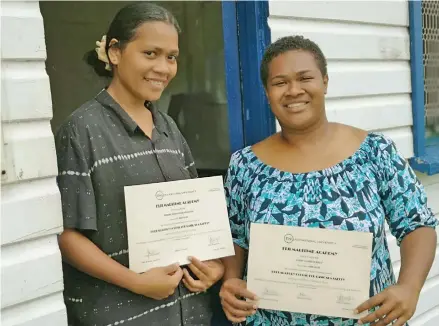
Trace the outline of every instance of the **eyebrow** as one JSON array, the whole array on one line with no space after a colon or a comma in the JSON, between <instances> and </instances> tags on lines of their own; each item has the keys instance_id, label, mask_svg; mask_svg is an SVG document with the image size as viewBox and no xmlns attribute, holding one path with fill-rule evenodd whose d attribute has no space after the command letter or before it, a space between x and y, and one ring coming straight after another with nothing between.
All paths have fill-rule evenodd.
<instances>
[{"instance_id":1,"label":"eyebrow","mask_svg":"<svg viewBox=\"0 0 439 326\"><path fill-rule=\"evenodd\" d=\"M156 46L146 46L145 48L149 49L147 50L149 51L153 51L169 53L174 54L179 54L179 50L177 49L166 50L166 49Z\"/></svg>"},{"instance_id":2,"label":"eyebrow","mask_svg":"<svg viewBox=\"0 0 439 326\"><path fill-rule=\"evenodd\" d=\"M283 75L277 75L271 78L271 80L273 80L277 78L286 78L289 76L287 75L281 74ZM302 70L304 71L300 71L296 74L299 75L303 75L307 73L312 72L312 70Z\"/></svg>"}]
</instances>

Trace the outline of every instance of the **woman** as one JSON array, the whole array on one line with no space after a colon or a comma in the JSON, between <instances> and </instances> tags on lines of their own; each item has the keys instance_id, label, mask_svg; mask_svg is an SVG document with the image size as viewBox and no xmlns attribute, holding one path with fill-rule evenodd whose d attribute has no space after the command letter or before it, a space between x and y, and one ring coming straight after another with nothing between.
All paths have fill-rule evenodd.
<instances>
[{"instance_id":1,"label":"woman","mask_svg":"<svg viewBox=\"0 0 439 326\"><path fill-rule=\"evenodd\" d=\"M230 321L254 326L263 325L353 325L370 323L376 321L376 325L384 326L394 321L396 326L404 325L414 313L419 294L433 261L436 244L435 226L437 222L428 207L424 190L408 164L398 152L392 141L382 135L335 123L328 123L325 112L325 96L328 85L328 78L326 60L320 49L314 42L299 36L281 38L267 48L261 66L261 75L272 110L282 127L280 132L251 147L244 148L232 156L226 183L226 188L231 226L234 239L236 256L224 260L226 269L220 294L224 311ZM370 290L371 299L358 307L358 313L367 309L372 312L360 321L329 317L258 309L255 295L246 289L245 275L250 223L264 223L368 232L374 235ZM385 219L401 247L402 264L398 281L395 283L385 232Z\"/></svg>"},{"instance_id":2,"label":"woman","mask_svg":"<svg viewBox=\"0 0 439 326\"><path fill-rule=\"evenodd\" d=\"M64 261L65 299L70 325L150 325L210 325L211 311L209 296L205 291L223 276L223 266L219 260L202 262L194 258L188 268L183 269L176 264L151 269L142 274L137 274L129 270L127 234L124 200L124 186L193 178L197 175L188 145L172 120L166 115L158 111L151 102L158 100L166 87L176 74L178 51L178 24L172 14L162 7L143 2L129 5L119 11L112 22L106 36L89 58L98 73L112 75L109 86L74 112L57 132L56 141L59 171L58 181L61 194L65 229L58 239Z\"/></svg>"}]
</instances>

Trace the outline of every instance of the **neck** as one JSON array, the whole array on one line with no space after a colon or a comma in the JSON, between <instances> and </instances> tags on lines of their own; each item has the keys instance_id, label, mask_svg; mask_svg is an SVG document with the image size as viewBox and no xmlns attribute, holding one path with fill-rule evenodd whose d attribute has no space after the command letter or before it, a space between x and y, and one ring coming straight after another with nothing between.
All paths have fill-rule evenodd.
<instances>
[{"instance_id":1,"label":"neck","mask_svg":"<svg viewBox=\"0 0 439 326\"><path fill-rule=\"evenodd\" d=\"M125 111L130 112L134 112L145 109L144 102L145 104L145 100L136 97L132 95L120 81L118 78L113 78L107 90L107 91L113 98Z\"/></svg>"},{"instance_id":2,"label":"neck","mask_svg":"<svg viewBox=\"0 0 439 326\"><path fill-rule=\"evenodd\" d=\"M323 118L318 120L317 122L310 126L305 129L299 130L296 129L282 128L281 135L282 139L288 144L299 148L310 145L316 145L323 142L327 139L330 132L332 128L325 115Z\"/></svg>"}]
</instances>

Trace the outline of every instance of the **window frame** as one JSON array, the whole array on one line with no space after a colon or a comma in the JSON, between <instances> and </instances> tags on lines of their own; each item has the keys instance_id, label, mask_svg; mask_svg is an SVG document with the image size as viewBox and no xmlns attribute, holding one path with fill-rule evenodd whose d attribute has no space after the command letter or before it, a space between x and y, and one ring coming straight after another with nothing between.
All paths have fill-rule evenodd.
<instances>
[{"instance_id":1,"label":"window frame","mask_svg":"<svg viewBox=\"0 0 439 326\"><path fill-rule=\"evenodd\" d=\"M228 103L229 123L230 147L232 153L246 146L252 145L270 136L276 132L276 125L274 116L269 106L262 83L259 76L260 64L266 47L270 44L271 34L268 25L268 1L240 1L236 0L230 1L222 0L223 28L225 55L226 86Z\"/></svg>"},{"instance_id":2,"label":"window frame","mask_svg":"<svg viewBox=\"0 0 439 326\"><path fill-rule=\"evenodd\" d=\"M428 144L425 134L425 110L424 87L423 45L422 18L422 0L420 1L408 1L409 11L409 21L411 64L412 101L413 121L413 136L414 152L415 156L409 160L412 167L418 171L430 175L439 174L439 144Z\"/></svg>"}]
</instances>

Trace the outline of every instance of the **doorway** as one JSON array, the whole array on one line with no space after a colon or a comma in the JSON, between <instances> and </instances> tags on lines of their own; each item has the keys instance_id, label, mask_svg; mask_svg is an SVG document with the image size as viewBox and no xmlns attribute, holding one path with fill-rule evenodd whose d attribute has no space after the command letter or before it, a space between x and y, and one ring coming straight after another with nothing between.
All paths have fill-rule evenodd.
<instances>
[{"instance_id":1,"label":"doorway","mask_svg":"<svg viewBox=\"0 0 439 326\"><path fill-rule=\"evenodd\" d=\"M225 174L229 161L231 152L244 145L242 110L239 93L234 95L232 101L228 101L225 56L226 50L223 31L223 3L218 1L175 1L165 2L159 1L158 4L170 10L178 20L182 30L180 37L180 50L177 75L164 92L160 100L155 103L158 108L173 118L190 146L200 176ZM76 108L96 95L106 84L107 80L98 77L83 59L85 53L95 47L95 42L103 36L117 11L128 2L124 1L89 1L85 2L67 1L48 1L39 3L44 22L47 53L46 69L50 80L53 109L52 130L56 131L59 126ZM239 92L239 63L233 71L228 71L229 87L235 88ZM229 83L234 73L235 87ZM234 26L228 26L227 33L238 33L229 30ZM227 62L229 69L232 62Z\"/></svg>"}]
</instances>

